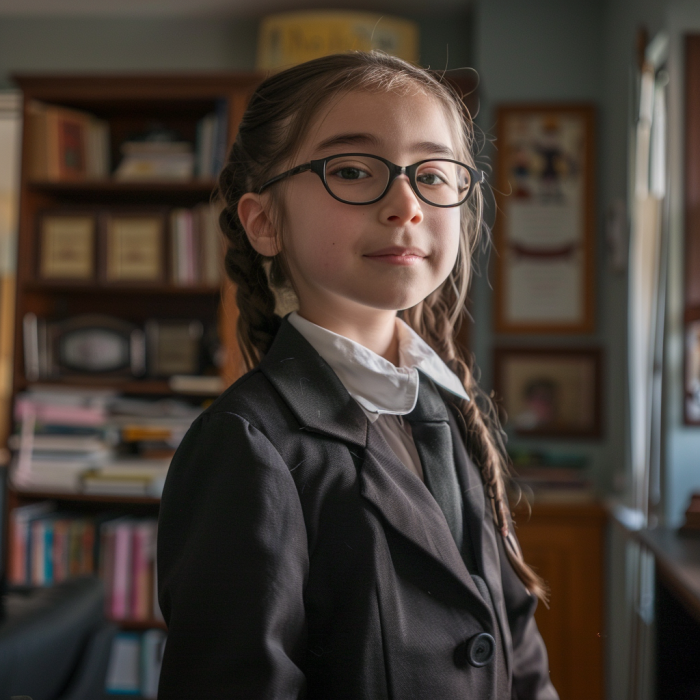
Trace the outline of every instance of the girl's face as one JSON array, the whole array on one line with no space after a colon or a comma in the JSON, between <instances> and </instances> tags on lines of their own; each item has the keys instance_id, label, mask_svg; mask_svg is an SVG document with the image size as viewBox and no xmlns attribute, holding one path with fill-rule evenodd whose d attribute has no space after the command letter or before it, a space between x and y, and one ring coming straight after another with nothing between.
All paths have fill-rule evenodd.
<instances>
[{"instance_id":1,"label":"girl's face","mask_svg":"<svg viewBox=\"0 0 700 700\"><path fill-rule=\"evenodd\" d=\"M343 203L330 196L316 174L306 172L288 179L284 197L283 254L299 300L301 314L310 320L334 318L369 319L372 314L409 308L421 301L443 283L454 266L460 240L460 207L440 208L429 205L415 195L405 174L396 179L383 199L373 204L360 206ZM402 167L429 158L457 158L451 130L443 108L435 99L421 94L403 96L392 93L372 93L357 91L344 95L323 112L310 127L296 160L291 166L340 153L366 153L381 156Z\"/></svg>"}]
</instances>

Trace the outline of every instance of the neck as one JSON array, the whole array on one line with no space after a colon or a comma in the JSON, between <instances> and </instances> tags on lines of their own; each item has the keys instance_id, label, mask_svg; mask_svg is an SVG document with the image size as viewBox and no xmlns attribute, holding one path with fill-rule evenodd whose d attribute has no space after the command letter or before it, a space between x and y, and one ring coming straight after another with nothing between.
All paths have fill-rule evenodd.
<instances>
[{"instance_id":1,"label":"neck","mask_svg":"<svg viewBox=\"0 0 700 700\"><path fill-rule=\"evenodd\" d=\"M396 310L381 310L371 309L372 313L363 313L359 314L345 313L341 316L333 313L329 313L317 308L308 308L301 305L297 313L306 320L360 344L398 366L399 364L398 337L396 331Z\"/></svg>"}]
</instances>

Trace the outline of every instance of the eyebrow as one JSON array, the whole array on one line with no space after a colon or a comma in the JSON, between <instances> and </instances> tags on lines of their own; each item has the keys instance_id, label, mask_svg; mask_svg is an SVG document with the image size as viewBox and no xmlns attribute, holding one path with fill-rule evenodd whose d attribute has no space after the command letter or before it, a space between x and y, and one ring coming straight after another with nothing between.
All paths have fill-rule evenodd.
<instances>
[{"instance_id":1,"label":"eyebrow","mask_svg":"<svg viewBox=\"0 0 700 700\"><path fill-rule=\"evenodd\" d=\"M365 145L375 147L380 146L380 141L373 134L367 133L343 133L330 137L316 145L314 152L323 151L340 146L350 146ZM423 141L412 144L409 150L412 152L428 153L443 156L454 159L454 154L452 149L445 144L429 141Z\"/></svg>"}]
</instances>

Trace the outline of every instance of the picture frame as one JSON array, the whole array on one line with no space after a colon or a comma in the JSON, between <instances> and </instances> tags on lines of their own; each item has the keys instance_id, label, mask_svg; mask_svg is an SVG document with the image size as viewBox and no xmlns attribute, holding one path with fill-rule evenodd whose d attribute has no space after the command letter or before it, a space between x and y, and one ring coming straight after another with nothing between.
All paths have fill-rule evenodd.
<instances>
[{"instance_id":1,"label":"picture frame","mask_svg":"<svg viewBox=\"0 0 700 700\"><path fill-rule=\"evenodd\" d=\"M153 377L169 377L175 375L198 375L202 367L202 358L204 331L204 327L200 320L164 320L150 319L146 324L147 358L149 375Z\"/></svg>"},{"instance_id":2,"label":"picture frame","mask_svg":"<svg viewBox=\"0 0 700 700\"><path fill-rule=\"evenodd\" d=\"M602 354L600 349L499 347L494 352L494 386L499 406L505 414L505 429L520 437L599 438L602 434Z\"/></svg>"},{"instance_id":3,"label":"picture frame","mask_svg":"<svg viewBox=\"0 0 700 700\"><path fill-rule=\"evenodd\" d=\"M137 378L145 373L145 342L143 330L131 323L115 317L102 314L82 314L58 320L38 319L34 313L27 313L23 319L24 358L25 374L28 381L69 377L110 377Z\"/></svg>"},{"instance_id":4,"label":"picture frame","mask_svg":"<svg viewBox=\"0 0 700 700\"><path fill-rule=\"evenodd\" d=\"M165 261L166 257L166 213L161 210L112 210L101 213L102 244L100 277L103 283L108 285L161 284L166 281Z\"/></svg>"},{"instance_id":5,"label":"picture frame","mask_svg":"<svg viewBox=\"0 0 700 700\"><path fill-rule=\"evenodd\" d=\"M39 280L56 283L92 282L96 277L97 218L95 212L83 210L45 210L38 215L37 246L38 252L37 273Z\"/></svg>"},{"instance_id":6,"label":"picture frame","mask_svg":"<svg viewBox=\"0 0 700 700\"><path fill-rule=\"evenodd\" d=\"M499 333L528 334L581 334L595 331L595 181L594 106L589 104L509 104L500 106L497 111L496 199L498 211L494 226L495 260L495 330Z\"/></svg>"}]
</instances>

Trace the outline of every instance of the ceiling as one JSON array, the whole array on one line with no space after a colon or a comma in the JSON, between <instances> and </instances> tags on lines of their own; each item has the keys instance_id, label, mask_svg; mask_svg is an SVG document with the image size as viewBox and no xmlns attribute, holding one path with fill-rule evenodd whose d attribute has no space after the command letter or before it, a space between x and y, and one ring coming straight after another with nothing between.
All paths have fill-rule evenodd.
<instances>
[{"instance_id":1,"label":"ceiling","mask_svg":"<svg viewBox=\"0 0 700 700\"><path fill-rule=\"evenodd\" d=\"M194 16L207 17L260 16L270 13L303 9L347 9L410 15L463 12L468 8L471 0L389 0L312 0L305 2L294 0L199 0L0 0L0 16L23 16L27 17L52 16L149 16L190 17Z\"/></svg>"}]
</instances>

